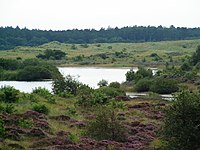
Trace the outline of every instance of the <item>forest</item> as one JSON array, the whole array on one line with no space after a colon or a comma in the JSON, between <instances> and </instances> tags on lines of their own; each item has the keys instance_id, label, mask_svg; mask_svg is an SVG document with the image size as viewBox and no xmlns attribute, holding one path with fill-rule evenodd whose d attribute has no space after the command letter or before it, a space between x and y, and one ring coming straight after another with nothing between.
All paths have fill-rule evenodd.
<instances>
[{"instance_id":1,"label":"forest","mask_svg":"<svg viewBox=\"0 0 200 150\"><path fill-rule=\"evenodd\" d=\"M99 30L91 29L77 30L79 29L57 31L33 29L32 30L25 28L21 29L17 26L16 28L10 27L0 27L0 50L14 49L17 46L36 46L53 41L58 41L58 42L75 44L106 43L117 43L140 42L147 42L166 41L183 40L196 39L200 38L200 28L174 27L172 24L169 28L161 26L156 27L152 26L144 27L146 26L137 26L118 28L119 27L114 28L108 27L107 29L103 28Z\"/></svg>"}]
</instances>

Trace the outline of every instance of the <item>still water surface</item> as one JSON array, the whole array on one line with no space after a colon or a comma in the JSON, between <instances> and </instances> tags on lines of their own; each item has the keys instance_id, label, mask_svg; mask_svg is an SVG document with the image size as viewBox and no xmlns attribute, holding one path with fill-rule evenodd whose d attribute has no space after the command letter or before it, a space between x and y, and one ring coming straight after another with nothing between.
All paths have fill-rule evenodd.
<instances>
[{"instance_id":1,"label":"still water surface","mask_svg":"<svg viewBox=\"0 0 200 150\"><path fill-rule=\"evenodd\" d=\"M130 70L130 68L107 68L87 67L58 67L59 71L65 76L70 75L74 77L79 81L83 83L88 85L93 88L97 88L98 87L97 84L100 80L104 79L108 81L109 83L112 82L116 81L121 83L121 82L125 81L126 78L125 77L126 72ZM43 87L51 91L52 85L52 81L39 81L33 82L15 81L0 81L0 86L10 85L23 92L27 92L29 93L34 89L38 87ZM137 68L133 68L134 71L137 71Z\"/></svg>"}]
</instances>

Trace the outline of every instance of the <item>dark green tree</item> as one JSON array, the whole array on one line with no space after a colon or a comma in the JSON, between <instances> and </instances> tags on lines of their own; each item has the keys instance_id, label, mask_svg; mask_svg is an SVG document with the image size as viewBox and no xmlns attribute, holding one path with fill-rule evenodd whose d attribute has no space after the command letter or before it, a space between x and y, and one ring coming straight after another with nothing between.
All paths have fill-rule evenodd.
<instances>
[{"instance_id":1,"label":"dark green tree","mask_svg":"<svg viewBox=\"0 0 200 150\"><path fill-rule=\"evenodd\" d=\"M190 92L188 91L184 91L177 96L175 101L167 108L164 120L164 123L162 128L161 133L162 138L166 140L168 144L168 149L173 150L179 150L177 149L186 150L196 150L200 148L200 118L200 96L199 92L195 93Z\"/></svg>"}]
</instances>

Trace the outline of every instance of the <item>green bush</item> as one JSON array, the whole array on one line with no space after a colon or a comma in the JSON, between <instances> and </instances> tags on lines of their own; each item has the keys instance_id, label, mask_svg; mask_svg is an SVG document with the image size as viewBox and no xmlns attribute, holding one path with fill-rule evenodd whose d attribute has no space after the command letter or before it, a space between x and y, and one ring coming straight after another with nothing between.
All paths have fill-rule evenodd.
<instances>
[{"instance_id":1,"label":"green bush","mask_svg":"<svg viewBox=\"0 0 200 150\"><path fill-rule=\"evenodd\" d=\"M88 136L93 138L97 140L110 140L121 141L125 141L126 139L126 133L125 129L121 124L117 118L116 111L115 113L114 109L106 107L100 107L97 112L96 115L96 119L88 123L87 130L86 128L86 133Z\"/></svg>"},{"instance_id":2,"label":"green bush","mask_svg":"<svg viewBox=\"0 0 200 150\"><path fill-rule=\"evenodd\" d=\"M78 95L78 99L77 104L84 107L91 106L92 94L94 91L93 89L86 85L81 85L78 89L78 93L77 91Z\"/></svg>"},{"instance_id":3,"label":"green bush","mask_svg":"<svg viewBox=\"0 0 200 150\"><path fill-rule=\"evenodd\" d=\"M11 114L15 112L16 112L16 110L14 106L15 105L9 104L4 105L0 104L0 112L2 113L6 113Z\"/></svg>"},{"instance_id":4,"label":"green bush","mask_svg":"<svg viewBox=\"0 0 200 150\"><path fill-rule=\"evenodd\" d=\"M131 70L129 71L125 74L126 78L126 82L127 80L129 82L134 80L135 78L135 71L134 73L133 69L129 69Z\"/></svg>"},{"instance_id":5,"label":"green bush","mask_svg":"<svg viewBox=\"0 0 200 150\"><path fill-rule=\"evenodd\" d=\"M75 79L73 78L69 75L65 78L62 76L56 76L53 80L53 84L52 82L53 88L54 89L52 89L54 93L54 94L67 93L74 95L76 95L79 87L80 87L81 84Z\"/></svg>"},{"instance_id":6,"label":"green bush","mask_svg":"<svg viewBox=\"0 0 200 150\"><path fill-rule=\"evenodd\" d=\"M107 86L108 85L108 81L107 81L103 79L100 81L99 81L97 85L100 87Z\"/></svg>"},{"instance_id":7,"label":"green bush","mask_svg":"<svg viewBox=\"0 0 200 150\"><path fill-rule=\"evenodd\" d=\"M153 77L153 73L151 69L146 69L142 67L139 67L137 72L135 73L135 77L134 77L136 81L136 82L140 80L140 79L147 78L152 78Z\"/></svg>"},{"instance_id":8,"label":"green bush","mask_svg":"<svg viewBox=\"0 0 200 150\"><path fill-rule=\"evenodd\" d=\"M33 120L26 119L22 119L18 121L18 126L22 128L32 128L34 124L33 121Z\"/></svg>"},{"instance_id":9,"label":"green bush","mask_svg":"<svg viewBox=\"0 0 200 150\"><path fill-rule=\"evenodd\" d=\"M38 94L39 95L45 98L49 98L51 95L51 93L49 92L50 91L45 88L39 87L34 89L33 89L32 93Z\"/></svg>"},{"instance_id":10,"label":"green bush","mask_svg":"<svg viewBox=\"0 0 200 150\"><path fill-rule=\"evenodd\" d=\"M90 104L93 105L100 105L98 104L102 105L107 104L109 100L108 96L104 93L99 91L94 91L96 92L91 93L91 97Z\"/></svg>"},{"instance_id":11,"label":"green bush","mask_svg":"<svg viewBox=\"0 0 200 150\"><path fill-rule=\"evenodd\" d=\"M151 69L146 69L142 67L139 67L137 72L135 73L132 68L131 70L130 68L130 72L129 70L125 75L126 75L126 81L131 81L135 80L135 82L136 82L143 78L152 78L153 77L153 73Z\"/></svg>"},{"instance_id":12,"label":"green bush","mask_svg":"<svg viewBox=\"0 0 200 150\"><path fill-rule=\"evenodd\" d=\"M18 101L19 97L18 98L19 94L19 91L14 88L15 87L9 86L3 86L5 87L1 87L0 90L0 101L2 101L8 103L13 103Z\"/></svg>"},{"instance_id":13,"label":"green bush","mask_svg":"<svg viewBox=\"0 0 200 150\"><path fill-rule=\"evenodd\" d=\"M43 59L49 59L47 60L51 59L60 60L66 56L66 53L60 50L52 50L48 49L44 51L44 54L40 54L35 57Z\"/></svg>"},{"instance_id":14,"label":"green bush","mask_svg":"<svg viewBox=\"0 0 200 150\"><path fill-rule=\"evenodd\" d=\"M196 150L200 148L200 118L200 94L199 92L195 93L192 93L188 91L184 91L178 95L176 99L167 109L165 114L164 123L161 132L161 137L163 137L163 139L167 141L168 145L168 149L173 150L179 150L177 149L186 150Z\"/></svg>"},{"instance_id":15,"label":"green bush","mask_svg":"<svg viewBox=\"0 0 200 150\"><path fill-rule=\"evenodd\" d=\"M109 87L118 88L120 88L120 83L118 82L111 82L109 85Z\"/></svg>"},{"instance_id":16,"label":"green bush","mask_svg":"<svg viewBox=\"0 0 200 150\"><path fill-rule=\"evenodd\" d=\"M36 111L40 113L46 114L46 116L49 112L49 111L48 107L44 104L35 104L32 109L35 111Z\"/></svg>"},{"instance_id":17,"label":"green bush","mask_svg":"<svg viewBox=\"0 0 200 150\"><path fill-rule=\"evenodd\" d=\"M178 84L176 80L163 78L154 78L156 79L152 80L152 83L150 87L150 91L161 94L170 94L178 91L179 87L178 89Z\"/></svg>"},{"instance_id":18,"label":"green bush","mask_svg":"<svg viewBox=\"0 0 200 150\"><path fill-rule=\"evenodd\" d=\"M150 87L152 83L152 80L151 80L147 78L143 78L145 79L140 79L135 85L135 91L140 92L146 92L150 90Z\"/></svg>"},{"instance_id":19,"label":"green bush","mask_svg":"<svg viewBox=\"0 0 200 150\"><path fill-rule=\"evenodd\" d=\"M115 100L111 101L108 105L112 107L114 109L120 109L124 110L126 106L125 106L124 102L120 101L116 101Z\"/></svg>"},{"instance_id":20,"label":"green bush","mask_svg":"<svg viewBox=\"0 0 200 150\"><path fill-rule=\"evenodd\" d=\"M103 86L105 87L102 87L96 90L97 91L102 93L106 95L107 97L112 98L116 97L117 96L125 96L126 94L122 89L118 89L111 87L107 86Z\"/></svg>"}]
</instances>

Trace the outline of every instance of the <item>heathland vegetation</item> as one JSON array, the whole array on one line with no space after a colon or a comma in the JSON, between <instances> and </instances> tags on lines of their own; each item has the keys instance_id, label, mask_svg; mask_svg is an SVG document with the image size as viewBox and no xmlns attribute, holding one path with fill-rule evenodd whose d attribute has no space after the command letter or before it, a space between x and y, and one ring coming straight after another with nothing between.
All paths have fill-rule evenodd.
<instances>
[{"instance_id":1,"label":"heathland vegetation","mask_svg":"<svg viewBox=\"0 0 200 150\"><path fill-rule=\"evenodd\" d=\"M106 149L110 150L117 149L148 149L175 150L179 149L186 150L200 149L199 137L200 103L199 87L200 83L199 68L200 70L200 48L199 44L200 40L188 40L184 41L133 43L125 43L71 44L52 42L41 45L27 41L37 46L30 46L31 44L24 43L29 46L21 46L10 49L13 45L9 45L10 50L0 51L0 80L22 80L29 81L51 79L53 83L51 92L43 88L36 88L30 93L24 93L9 86L0 87L0 149L74 149L78 150L87 149ZM99 88L95 89L83 84L70 76L62 77L55 65L73 66L77 65L125 66L139 66L137 73L130 69L126 74L126 82L122 83L114 82L108 84L107 80L99 79ZM3 28L1 31L8 30L15 31L19 31L19 37L28 33L41 34L58 34L63 32L43 31L35 30L31 31L24 29ZM148 94L139 98L131 98L126 95L126 91L145 92ZM165 28L157 27L155 31L162 29L162 33L173 30L175 35L179 31L191 30L180 28ZM173 94L174 97L172 101L163 100L159 94ZM105 34L115 30L123 31L127 28L118 29L101 30L99 34L104 31ZM159 68L155 74L148 68L153 66ZM140 29L147 30L152 28L133 27L126 30ZM84 33L87 31L80 31L65 31L71 33ZM164 38L159 40L174 40L172 39ZM195 38L191 35L184 38ZM156 41L152 36L150 41ZM192 29L197 32L200 29ZM8 39L4 38L4 42ZM140 40L131 42L139 42ZM37 42L37 35L35 39Z\"/></svg>"}]
</instances>

